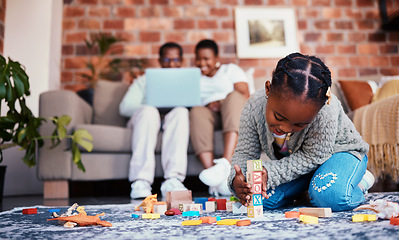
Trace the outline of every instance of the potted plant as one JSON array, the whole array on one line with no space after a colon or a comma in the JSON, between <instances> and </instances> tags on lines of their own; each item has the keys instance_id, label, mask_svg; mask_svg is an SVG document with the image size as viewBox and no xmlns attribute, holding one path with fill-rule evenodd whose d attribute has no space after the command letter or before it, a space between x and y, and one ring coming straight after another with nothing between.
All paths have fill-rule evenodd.
<instances>
[{"instance_id":1,"label":"potted plant","mask_svg":"<svg viewBox=\"0 0 399 240\"><path fill-rule=\"evenodd\" d=\"M71 145L73 157L73 161L81 171L86 171L81 161L80 151L78 145L90 152L93 148L92 137L86 130L80 129L74 131L72 135L68 135L66 127L72 119L66 115L59 117L55 116L48 119L38 118L33 115L26 103L25 97L30 95L30 89L29 78L21 64L8 58L8 63L2 55L0 55L0 109L3 109L2 104L7 104L8 110L3 117L3 110L0 117L0 164L3 159L3 150L15 146L19 146L21 150L26 151L23 160L26 165L30 167L35 166L36 162L36 152L38 148L42 147L44 143L43 139L48 138L52 140L51 148L57 146L62 140L69 139L73 142ZM42 123L50 119L54 124L55 128L51 136L41 136L38 130ZM5 171L5 166L3 166L0 172ZM0 189L4 185L0 182ZM2 191L0 193L2 198Z\"/></svg>"}]
</instances>

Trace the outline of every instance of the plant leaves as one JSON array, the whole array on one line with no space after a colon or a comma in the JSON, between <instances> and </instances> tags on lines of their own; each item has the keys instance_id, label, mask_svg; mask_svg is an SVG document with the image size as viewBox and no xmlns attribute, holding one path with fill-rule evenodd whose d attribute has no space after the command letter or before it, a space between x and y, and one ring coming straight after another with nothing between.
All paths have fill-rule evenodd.
<instances>
[{"instance_id":1,"label":"plant leaves","mask_svg":"<svg viewBox=\"0 0 399 240\"><path fill-rule=\"evenodd\" d=\"M73 141L75 142L84 148L86 151L91 152L93 148L93 142L92 144L93 139L91 135L87 130L83 129L79 129L75 131L73 135Z\"/></svg>"},{"instance_id":2,"label":"plant leaves","mask_svg":"<svg viewBox=\"0 0 399 240\"><path fill-rule=\"evenodd\" d=\"M85 172L85 169L81 161L81 154L79 149L76 143L74 141L72 144L72 154L73 162L77 165L78 169L83 170L81 171Z\"/></svg>"}]
</instances>

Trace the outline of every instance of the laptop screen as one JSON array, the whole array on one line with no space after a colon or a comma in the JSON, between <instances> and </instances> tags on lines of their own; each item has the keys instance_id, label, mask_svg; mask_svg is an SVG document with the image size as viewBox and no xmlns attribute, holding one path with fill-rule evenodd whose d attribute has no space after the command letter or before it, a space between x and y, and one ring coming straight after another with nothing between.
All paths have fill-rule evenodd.
<instances>
[{"instance_id":1,"label":"laptop screen","mask_svg":"<svg viewBox=\"0 0 399 240\"><path fill-rule=\"evenodd\" d=\"M187 107L197 106L201 104L200 95L200 81L201 73L199 68L149 68L145 70L146 82L146 104L160 108L171 108L180 106Z\"/></svg>"}]
</instances>

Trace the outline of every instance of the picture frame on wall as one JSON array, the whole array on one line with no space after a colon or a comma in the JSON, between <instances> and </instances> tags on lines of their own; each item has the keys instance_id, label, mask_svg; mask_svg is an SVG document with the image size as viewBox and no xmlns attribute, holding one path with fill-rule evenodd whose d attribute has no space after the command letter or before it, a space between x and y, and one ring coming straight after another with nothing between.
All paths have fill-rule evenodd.
<instances>
[{"instance_id":1,"label":"picture frame on wall","mask_svg":"<svg viewBox=\"0 0 399 240\"><path fill-rule=\"evenodd\" d=\"M265 7L236 7L235 11L236 49L238 58L246 59L257 58L280 58L294 52L299 52L298 35L297 37L298 30L295 10L291 8Z\"/></svg>"}]
</instances>

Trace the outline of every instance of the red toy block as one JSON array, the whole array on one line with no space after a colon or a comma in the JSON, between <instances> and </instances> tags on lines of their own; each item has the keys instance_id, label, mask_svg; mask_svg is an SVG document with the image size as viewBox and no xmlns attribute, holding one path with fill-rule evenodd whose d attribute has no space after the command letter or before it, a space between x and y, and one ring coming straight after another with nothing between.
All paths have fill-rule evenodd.
<instances>
[{"instance_id":1,"label":"red toy block","mask_svg":"<svg viewBox=\"0 0 399 240\"><path fill-rule=\"evenodd\" d=\"M393 225L399 225L399 217L394 217L390 218L390 224Z\"/></svg>"},{"instance_id":2,"label":"red toy block","mask_svg":"<svg viewBox=\"0 0 399 240\"><path fill-rule=\"evenodd\" d=\"M217 210L226 210L226 206L227 200L225 199L216 199L217 205Z\"/></svg>"},{"instance_id":3,"label":"red toy block","mask_svg":"<svg viewBox=\"0 0 399 240\"><path fill-rule=\"evenodd\" d=\"M37 208L31 208L27 209L23 209L22 212L24 214L37 214Z\"/></svg>"}]
</instances>

